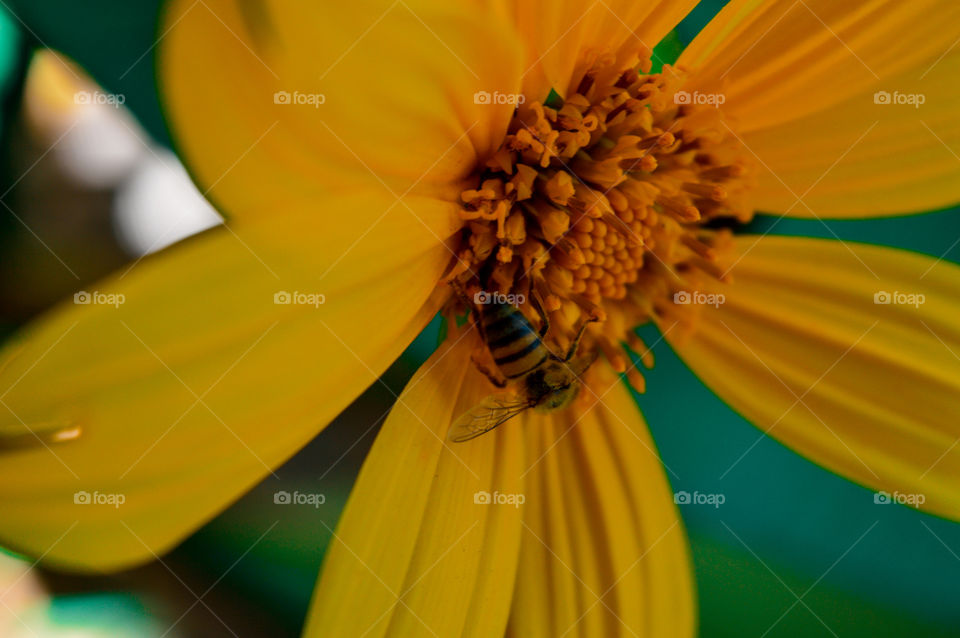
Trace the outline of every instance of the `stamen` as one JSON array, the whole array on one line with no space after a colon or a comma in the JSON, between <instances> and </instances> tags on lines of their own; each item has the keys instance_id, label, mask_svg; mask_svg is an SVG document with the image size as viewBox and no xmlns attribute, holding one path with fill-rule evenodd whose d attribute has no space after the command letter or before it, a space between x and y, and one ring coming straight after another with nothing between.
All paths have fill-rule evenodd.
<instances>
[{"instance_id":1,"label":"stamen","mask_svg":"<svg viewBox=\"0 0 960 638\"><path fill-rule=\"evenodd\" d=\"M633 389L640 394L644 394L646 391L646 386L645 377L635 368L631 368L627 371L626 375L628 382Z\"/></svg>"},{"instance_id":2,"label":"stamen","mask_svg":"<svg viewBox=\"0 0 960 638\"><path fill-rule=\"evenodd\" d=\"M649 74L649 50L637 51L637 68L617 69L614 55L600 56L556 109L535 101L519 106L499 150L479 167L471 185L461 193L462 247L445 280L457 282L462 288L527 294L533 288L551 322L549 338L556 344L570 343L578 326L588 319L600 319L584 335L581 348L599 351L640 393L646 388L643 377L628 361L624 348L631 347L648 369L654 364L652 354L631 328L652 321L679 321L693 327L698 309L673 300L676 292L697 290L705 277L728 282L722 262L729 251L729 231L703 225L717 219L748 221L753 214L745 199L752 168L751 158L724 124L722 110L712 105L687 104L674 98L685 82L683 71L666 66L660 74Z\"/></svg>"},{"instance_id":3,"label":"stamen","mask_svg":"<svg viewBox=\"0 0 960 638\"><path fill-rule=\"evenodd\" d=\"M716 202L721 202L725 200L727 196L726 190L722 186L702 183L697 183L685 182L683 185L683 190L689 193L702 197L710 199Z\"/></svg>"}]
</instances>

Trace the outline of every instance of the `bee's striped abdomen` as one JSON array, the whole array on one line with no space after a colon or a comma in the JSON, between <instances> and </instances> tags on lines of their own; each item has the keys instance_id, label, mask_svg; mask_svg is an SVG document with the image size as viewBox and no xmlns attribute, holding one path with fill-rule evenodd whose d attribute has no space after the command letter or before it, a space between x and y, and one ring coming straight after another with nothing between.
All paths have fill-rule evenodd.
<instances>
[{"instance_id":1,"label":"bee's striped abdomen","mask_svg":"<svg viewBox=\"0 0 960 638\"><path fill-rule=\"evenodd\" d=\"M540 366L547 359L548 351L541 341L537 332L526 318L516 307L506 304L491 304L483 307L481 314L483 331L488 347L499 370L509 379L521 377Z\"/></svg>"}]
</instances>

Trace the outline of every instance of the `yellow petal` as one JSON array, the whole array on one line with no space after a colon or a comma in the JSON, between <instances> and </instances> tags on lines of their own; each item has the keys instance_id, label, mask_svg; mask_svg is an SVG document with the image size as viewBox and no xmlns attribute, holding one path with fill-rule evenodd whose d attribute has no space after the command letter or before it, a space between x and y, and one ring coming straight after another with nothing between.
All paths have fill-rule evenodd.
<instances>
[{"instance_id":1,"label":"yellow petal","mask_svg":"<svg viewBox=\"0 0 960 638\"><path fill-rule=\"evenodd\" d=\"M660 41L696 4L698 0L656 0L641 2L633 0L610 0L588 3L577 0L539 0L512 3L512 11L518 30L526 45L526 61L523 72L524 93L534 100L544 100L552 88L563 96L577 88L570 84L578 79L600 55L610 54L626 64L639 47L645 46L651 51Z\"/></svg>"},{"instance_id":2,"label":"yellow petal","mask_svg":"<svg viewBox=\"0 0 960 638\"><path fill-rule=\"evenodd\" d=\"M666 336L694 372L725 401L766 433L823 466L865 486L884 491L923 495L922 509L945 516L960 517L960 338L956 319L960 314L960 267L913 253L875 246L805 238L743 236L737 240L743 256L733 269L734 283L717 288L726 298L720 307L704 306L692 337L685 341L671 333Z\"/></svg>"},{"instance_id":3,"label":"yellow petal","mask_svg":"<svg viewBox=\"0 0 960 638\"><path fill-rule=\"evenodd\" d=\"M141 261L127 272L87 289L91 304L66 303L32 325L0 353L0 503L2 544L72 568L113 569L148 560L168 549L292 455L382 372L436 312L437 300L427 302L449 257L447 249L406 211L397 210L376 225L353 228L319 225L315 215L259 221L234 230L216 229ZM336 210L384 210L388 204L374 197L329 202ZM27 431L29 426L40 436L75 425L83 429L78 440L62 443L42 442ZM73 502L77 492L124 496L121 507ZM418 207L423 217L438 216L425 202Z\"/></svg>"},{"instance_id":4,"label":"yellow petal","mask_svg":"<svg viewBox=\"0 0 960 638\"><path fill-rule=\"evenodd\" d=\"M921 80L917 68L883 84L891 99L910 99L923 95L924 105L875 104L873 93L860 95L804 118L743 135L743 140L766 166L760 168L760 180L753 194L757 207L765 211L788 212L791 217L852 218L924 212L960 202L960 119L956 115L960 99L960 87L954 80L960 72L960 53L946 56Z\"/></svg>"},{"instance_id":5,"label":"yellow petal","mask_svg":"<svg viewBox=\"0 0 960 638\"><path fill-rule=\"evenodd\" d=\"M527 637L578 636L693 636L695 626L694 587L685 536L660 459L636 405L625 386L606 371L590 390L590 405L582 410L535 416L524 425L527 439L526 510L510 635Z\"/></svg>"},{"instance_id":6,"label":"yellow petal","mask_svg":"<svg viewBox=\"0 0 960 638\"><path fill-rule=\"evenodd\" d=\"M519 91L519 47L510 25L486 11L433 0L361 0L345 3L278 1L257 5L221 0L196 3L191 0L169 2L158 62L162 98L174 141L199 184L232 217L284 214L291 207L312 207L317 215L329 214L320 208L324 193L354 187L394 193L423 192L454 199L458 190L453 184L474 168L478 157L492 152L500 143L513 107L474 100L476 91L511 93Z\"/></svg>"},{"instance_id":7,"label":"yellow petal","mask_svg":"<svg viewBox=\"0 0 960 638\"><path fill-rule=\"evenodd\" d=\"M428 360L401 395L376 440L357 481L327 553L304 636L502 636L506 624L520 540L521 509L507 504L477 504L474 497L480 490L510 495L521 494L522 423L518 420L467 443L447 443L445 436L451 421L489 394L491 386L469 362L470 351L477 343L470 335L454 344L446 343Z\"/></svg>"},{"instance_id":8,"label":"yellow petal","mask_svg":"<svg viewBox=\"0 0 960 638\"><path fill-rule=\"evenodd\" d=\"M960 99L960 88L954 80L960 70L960 52L954 46L960 36L960 5L948 0L886 1L863 3L735 0L727 5L681 56L680 62L694 69L690 88L724 94L723 110L759 165L755 204L762 210L802 217L862 217L926 211L960 201L960 124L955 116Z\"/></svg>"},{"instance_id":9,"label":"yellow petal","mask_svg":"<svg viewBox=\"0 0 960 638\"><path fill-rule=\"evenodd\" d=\"M786 0L733 0L715 17L682 54L679 63L692 68L694 78L701 86L722 88L726 99L723 110L736 116L744 132L788 121L842 102L851 97L874 92L874 85L914 70L920 74L948 51L960 32L955 24L960 8L949 0L917 0L909 3L886 0L863 3L840 3L827 0L808 0L799 4Z\"/></svg>"}]
</instances>

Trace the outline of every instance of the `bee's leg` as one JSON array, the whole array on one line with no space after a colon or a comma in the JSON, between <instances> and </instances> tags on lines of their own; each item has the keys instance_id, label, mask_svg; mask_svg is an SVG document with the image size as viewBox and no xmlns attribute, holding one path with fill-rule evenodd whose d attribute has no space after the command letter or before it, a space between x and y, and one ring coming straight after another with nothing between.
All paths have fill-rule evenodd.
<instances>
[{"instance_id":1,"label":"bee's leg","mask_svg":"<svg viewBox=\"0 0 960 638\"><path fill-rule=\"evenodd\" d=\"M502 389L507 386L507 379L496 370L495 366L491 367L489 364L490 355L488 349L484 346L480 346L473 351L471 355L471 359L477 369L487 377L495 387Z\"/></svg>"},{"instance_id":2,"label":"bee's leg","mask_svg":"<svg viewBox=\"0 0 960 638\"><path fill-rule=\"evenodd\" d=\"M599 317L595 316L591 316L583 321L582 322L575 338L572 342L566 354L562 360L565 363L570 361L575 355L579 347L579 344L584 334L588 324L599 320Z\"/></svg>"},{"instance_id":3,"label":"bee's leg","mask_svg":"<svg viewBox=\"0 0 960 638\"><path fill-rule=\"evenodd\" d=\"M549 318L543 307L538 293L533 289L532 282L528 291L529 297L534 308L541 318L541 326L539 330L539 335L541 339L545 338L550 326Z\"/></svg>"},{"instance_id":4,"label":"bee's leg","mask_svg":"<svg viewBox=\"0 0 960 638\"><path fill-rule=\"evenodd\" d=\"M448 284L463 304L471 313L476 311L475 306L460 283L452 279Z\"/></svg>"},{"instance_id":5,"label":"bee's leg","mask_svg":"<svg viewBox=\"0 0 960 638\"><path fill-rule=\"evenodd\" d=\"M480 320L480 314L475 303L467 294L461 285L455 281L450 281L449 284L461 302L467 309L471 318L483 337L482 330L482 323Z\"/></svg>"}]
</instances>

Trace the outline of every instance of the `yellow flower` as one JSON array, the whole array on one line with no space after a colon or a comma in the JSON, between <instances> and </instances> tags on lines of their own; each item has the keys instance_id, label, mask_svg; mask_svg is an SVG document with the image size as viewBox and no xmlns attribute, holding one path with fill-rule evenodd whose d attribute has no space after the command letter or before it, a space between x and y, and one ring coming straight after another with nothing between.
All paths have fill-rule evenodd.
<instances>
[{"instance_id":1,"label":"yellow flower","mask_svg":"<svg viewBox=\"0 0 960 638\"><path fill-rule=\"evenodd\" d=\"M173 136L203 190L227 216L228 224L147 259L97 291L123 295L124 303L63 306L34 324L3 352L4 421L0 481L4 542L67 567L95 569L124 567L165 551L287 459L380 375L439 310L451 317L464 308L453 291L540 295L552 323L548 343L559 350L590 320L582 350L602 352L573 405L553 412L526 411L502 427L464 444L445 442L449 424L494 389L471 359L481 344L470 327L452 333L405 389L373 445L327 553L305 632L310 636L691 635L695 626L693 587L684 535L655 447L618 372L640 390L643 382L622 349L635 325L652 321L700 379L761 429L830 469L871 488L925 495L924 510L949 517L960 516L958 267L941 260L874 245L730 233L757 210L800 217L862 218L927 210L960 200L958 93L960 5L946 0L857 3L732 0L685 51L675 67L650 76L649 51L696 2L469 2L358 0L348 3L181 2L166 11L158 66ZM124 495L123 506L75 509L77 490Z\"/></svg>"}]
</instances>

